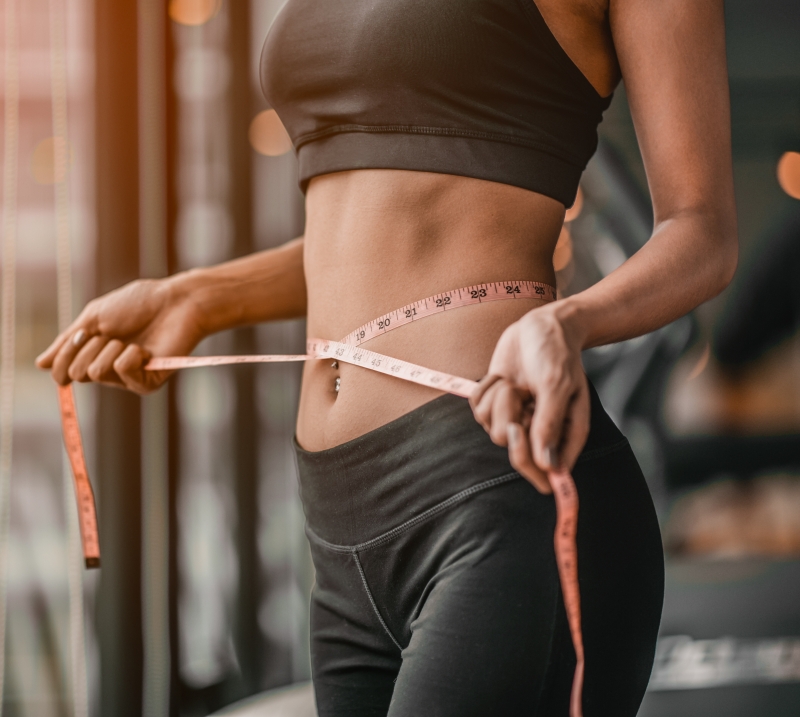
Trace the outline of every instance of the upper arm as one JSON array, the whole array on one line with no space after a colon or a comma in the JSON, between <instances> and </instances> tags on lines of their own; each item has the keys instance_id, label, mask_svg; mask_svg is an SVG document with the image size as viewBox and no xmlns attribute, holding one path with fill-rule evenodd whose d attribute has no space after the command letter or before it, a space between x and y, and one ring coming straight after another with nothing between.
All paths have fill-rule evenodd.
<instances>
[{"instance_id":1,"label":"upper arm","mask_svg":"<svg viewBox=\"0 0 800 717\"><path fill-rule=\"evenodd\" d=\"M656 223L687 213L701 213L712 218L721 231L722 241L736 241L736 223L732 173L729 97L725 45L723 0L610 0L609 20L651 192Z\"/></svg>"}]
</instances>

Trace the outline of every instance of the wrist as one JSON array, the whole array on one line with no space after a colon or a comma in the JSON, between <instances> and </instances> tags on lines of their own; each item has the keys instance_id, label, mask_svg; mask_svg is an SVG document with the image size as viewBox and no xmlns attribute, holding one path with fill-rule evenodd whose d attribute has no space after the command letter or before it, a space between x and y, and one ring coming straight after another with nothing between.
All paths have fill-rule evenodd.
<instances>
[{"instance_id":1,"label":"wrist","mask_svg":"<svg viewBox=\"0 0 800 717\"><path fill-rule=\"evenodd\" d=\"M160 280L166 296L165 300L167 305L180 311L186 315L185 321L189 322L198 336L198 342L215 331L211 324L212 313L204 309L204 295L207 291L208 281L204 278L202 269L191 269L170 276Z\"/></svg>"},{"instance_id":2,"label":"wrist","mask_svg":"<svg viewBox=\"0 0 800 717\"><path fill-rule=\"evenodd\" d=\"M573 349L580 352L588 346L589 328L587 320L587 313L576 295L555 302L548 307L562 328L566 342Z\"/></svg>"}]
</instances>

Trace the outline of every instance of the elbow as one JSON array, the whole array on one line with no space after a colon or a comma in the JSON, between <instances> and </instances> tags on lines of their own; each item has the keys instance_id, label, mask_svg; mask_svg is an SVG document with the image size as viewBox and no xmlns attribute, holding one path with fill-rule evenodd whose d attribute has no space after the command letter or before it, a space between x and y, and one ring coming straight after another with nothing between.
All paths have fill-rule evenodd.
<instances>
[{"instance_id":1,"label":"elbow","mask_svg":"<svg viewBox=\"0 0 800 717\"><path fill-rule=\"evenodd\" d=\"M720 291L727 287L732 281L738 266L739 252L738 241L738 237L734 232L734 236L730 246L726 251L725 256L725 263L723 275L723 282Z\"/></svg>"},{"instance_id":2,"label":"elbow","mask_svg":"<svg viewBox=\"0 0 800 717\"><path fill-rule=\"evenodd\" d=\"M708 287L712 298L722 292L732 281L738 265L739 251L737 229L735 223L717 224L713 232L714 236L712 243L713 248L712 259L709 263L710 275L708 279Z\"/></svg>"}]
</instances>

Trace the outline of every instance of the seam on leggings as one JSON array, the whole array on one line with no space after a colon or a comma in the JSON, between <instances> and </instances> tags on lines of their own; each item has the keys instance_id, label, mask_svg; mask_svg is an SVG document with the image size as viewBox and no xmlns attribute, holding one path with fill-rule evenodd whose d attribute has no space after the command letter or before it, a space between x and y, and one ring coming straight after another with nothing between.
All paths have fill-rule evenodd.
<instances>
[{"instance_id":1,"label":"seam on leggings","mask_svg":"<svg viewBox=\"0 0 800 717\"><path fill-rule=\"evenodd\" d=\"M576 462L576 464L595 459L628 447L629 443L627 439L625 437L619 441L608 446L601 447L582 453Z\"/></svg>"},{"instance_id":2,"label":"seam on leggings","mask_svg":"<svg viewBox=\"0 0 800 717\"><path fill-rule=\"evenodd\" d=\"M377 617L384 630L398 649L402 652L402 648L385 621L378 608L368 584L365 573L357 552L354 550L352 554L359 572L366 593Z\"/></svg>"},{"instance_id":3,"label":"seam on leggings","mask_svg":"<svg viewBox=\"0 0 800 717\"><path fill-rule=\"evenodd\" d=\"M306 528L307 535L322 546L336 552L350 553L359 552L381 545L421 523L478 493L502 484L521 478L520 473L512 472L483 482L457 493L398 526L372 539L353 546L340 545L331 543L316 535L310 527Z\"/></svg>"}]
</instances>

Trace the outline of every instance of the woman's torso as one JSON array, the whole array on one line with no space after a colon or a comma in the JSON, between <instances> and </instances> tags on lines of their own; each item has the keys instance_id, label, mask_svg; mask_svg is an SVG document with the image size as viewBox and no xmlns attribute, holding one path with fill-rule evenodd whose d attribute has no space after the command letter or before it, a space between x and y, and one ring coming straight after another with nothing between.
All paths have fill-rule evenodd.
<instances>
[{"instance_id":1,"label":"woman's torso","mask_svg":"<svg viewBox=\"0 0 800 717\"><path fill-rule=\"evenodd\" d=\"M384 169L363 169L316 176L308 186L306 204L305 267L308 296L308 335L337 340L367 321L406 304L440 292L482 282L524 279L555 284L552 256L564 217L564 204L543 194L506 184L450 174ZM339 445L400 416L437 396L438 392L343 363L334 368L328 360L306 363L297 426L298 442L308 450L320 450ZM373 339L366 348L476 380L486 373L494 346L504 329L523 314L544 302L524 300L472 306L435 316ZM556 39L601 95L609 94L619 76L604 9L589 2L541 0L536 4Z\"/></svg>"}]
</instances>

